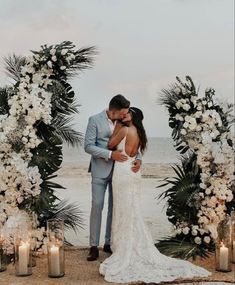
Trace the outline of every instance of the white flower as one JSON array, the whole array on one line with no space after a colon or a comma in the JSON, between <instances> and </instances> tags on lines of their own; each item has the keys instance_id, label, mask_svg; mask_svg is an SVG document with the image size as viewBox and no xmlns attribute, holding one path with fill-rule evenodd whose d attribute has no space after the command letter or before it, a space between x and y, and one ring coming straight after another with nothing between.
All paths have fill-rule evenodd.
<instances>
[{"instance_id":1,"label":"white flower","mask_svg":"<svg viewBox=\"0 0 235 285\"><path fill-rule=\"evenodd\" d=\"M175 119L181 121L185 120L184 119L181 115L177 114L176 113Z\"/></svg>"},{"instance_id":2,"label":"white flower","mask_svg":"<svg viewBox=\"0 0 235 285\"><path fill-rule=\"evenodd\" d=\"M56 50L57 49L53 48L50 50L50 54L54 56L56 54Z\"/></svg>"},{"instance_id":3,"label":"white flower","mask_svg":"<svg viewBox=\"0 0 235 285\"><path fill-rule=\"evenodd\" d=\"M61 70L65 70L66 68L66 66L61 66L60 68Z\"/></svg>"},{"instance_id":4,"label":"white flower","mask_svg":"<svg viewBox=\"0 0 235 285\"><path fill-rule=\"evenodd\" d=\"M208 187L205 191L206 195L210 195L211 193L211 189L209 188Z\"/></svg>"},{"instance_id":5,"label":"white flower","mask_svg":"<svg viewBox=\"0 0 235 285\"><path fill-rule=\"evenodd\" d=\"M181 129L180 133L183 135L186 135L187 133L188 132L184 129Z\"/></svg>"},{"instance_id":6,"label":"white flower","mask_svg":"<svg viewBox=\"0 0 235 285\"><path fill-rule=\"evenodd\" d=\"M211 240L209 236L205 236L204 239L203 239L205 243L209 244Z\"/></svg>"},{"instance_id":7,"label":"white flower","mask_svg":"<svg viewBox=\"0 0 235 285\"><path fill-rule=\"evenodd\" d=\"M52 62L50 61L48 61L47 64L51 69L52 67Z\"/></svg>"},{"instance_id":8,"label":"white flower","mask_svg":"<svg viewBox=\"0 0 235 285\"><path fill-rule=\"evenodd\" d=\"M56 56L52 56L52 61L56 62L57 61L57 57Z\"/></svg>"},{"instance_id":9,"label":"white flower","mask_svg":"<svg viewBox=\"0 0 235 285\"><path fill-rule=\"evenodd\" d=\"M189 104L184 104L183 107L183 109L187 111L191 108Z\"/></svg>"},{"instance_id":10,"label":"white flower","mask_svg":"<svg viewBox=\"0 0 235 285\"><path fill-rule=\"evenodd\" d=\"M66 55L68 51L67 49L62 49L61 54L62 55Z\"/></svg>"},{"instance_id":11,"label":"white flower","mask_svg":"<svg viewBox=\"0 0 235 285\"><path fill-rule=\"evenodd\" d=\"M195 237L194 241L195 241L196 244L200 245L201 243L202 242L200 237Z\"/></svg>"},{"instance_id":12,"label":"white flower","mask_svg":"<svg viewBox=\"0 0 235 285\"><path fill-rule=\"evenodd\" d=\"M187 235L188 234L190 230L189 227L185 227L185 229L184 227L182 231L183 233L183 234Z\"/></svg>"}]
</instances>

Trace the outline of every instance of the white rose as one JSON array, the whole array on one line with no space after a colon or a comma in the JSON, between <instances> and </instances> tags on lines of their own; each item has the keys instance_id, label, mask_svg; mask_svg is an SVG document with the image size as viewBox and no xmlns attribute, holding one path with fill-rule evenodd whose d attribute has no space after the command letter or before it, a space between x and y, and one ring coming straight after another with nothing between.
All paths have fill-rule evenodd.
<instances>
[{"instance_id":1,"label":"white rose","mask_svg":"<svg viewBox=\"0 0 235 285\"><path fill-rule=\"evenodd\" d=\"M180 132L182 135L186 135L187 133L188 132L184 129L183 128Z\"/></svg>"},{"instance_id":2,"label":"white rose","mask_svg":"<svg viewBox=\"0 0 235 285\"><path fill-rule=\"evenodd\" d=\"M52 61L56 62L57 61L57 57L56 56L52 56Z\"/></svg>"},{"instance_id":3,"label":"white rose","mask_svg":"<svg viewBox=\"0 0 235 285\"><path fill-rule=\"evenodd\" d=\"M209 244L211 239L210 238L209 236L205 236L204 238L204 242L208 244Z\"/></svg>"},{"instance_id":4,"label":"white rose","mask_svg":"<svg viewBox=\"0 0 235 285\"><path fill-rule=\"evenodd\" d=\"M187 111L191 108L189 104L184 104L183 107L183 109Z\"/></svg>"},{"instance_id":5,"label":"white rose","mask_svg":"<svg viewBox=\"0 0 235 285\"><path fill-rule=\"evenodd\" d=\"M201 238L200 237L196 237L194 240L196 244L200 245L201 243Z\"/></svg>"},{"instance_id":6,"label":"white rose","mask_svg":"<svg viewBox=\"0 0 235 285\"><path fill-rule=\"evenodd\" d=\"M189 227L185 227L184 229L183 227L183 234L187 235L188 234L190 230Z\"/></svg>"},{"instance_id":7,"label":"white rose","mask_svg":"<svg viewBox=\"0 0 235 285\"><path fill-rule=\"evenodd\" d=\"M211 189L209 188L207 188L205 192L207 194L205 195L210 195L211 193Z\"/></svg>"},{"instance_id":8,"label":"white rose","mask_svg":"<svg viewBox=\"0 0 235 285\"><path fill-rule=\"evenodd\" d=\"M180 109L182 105L183 104L179 101L177 101L176 104L175 104L177 109Z\"/></svg>"},{"instance_id":9,"label":"white rose","mask_svg":"<svg viewBox=\"0 0 235 285\"><path fill-rule=\"evenodd\" d=\"M193 229L192 231L192 235L195 236L197 236L198 233L196 229Z\"/></svg>"}]
</instances>

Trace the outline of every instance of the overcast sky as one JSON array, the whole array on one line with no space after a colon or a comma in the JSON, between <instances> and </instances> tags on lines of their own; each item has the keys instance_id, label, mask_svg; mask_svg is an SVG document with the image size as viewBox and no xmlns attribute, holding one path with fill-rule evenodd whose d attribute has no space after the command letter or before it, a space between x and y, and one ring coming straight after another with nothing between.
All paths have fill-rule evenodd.
<instances>
[{"instance_id":1,"label":"overcast sky","mask_svg":"<svg viewBox=\"0 0 235 285\"><path fill-rule=\"evenodd\" d=\"M28 55L31 49L36 50L43 44L54 44L65 40L69 40L75 43L77 47L96 45L99 51L93 69L87 70L71 82L73 86L79 101L82 105L80 109L80 115L75 118L76 129L85 132L88 117L106 108L110 99L118 93L123 94L136 106L144 110L146 130L149 136L169 136L171 131L168 125L168 118L166 110L161 106L157 105L157 99L162 88L175 81L175 76L178 75L182 78L189 74L201 88L201 95L206 87L215 87L217 96L226 100L232 101L234 92L234 40L233 36L234 30L234 0L228 0L63 0L0 0L0 58L13 52L17 54ZM4 74L1 61L0 74L0 84L4 85L10 82Z\"/></svg>"}]
</instances>

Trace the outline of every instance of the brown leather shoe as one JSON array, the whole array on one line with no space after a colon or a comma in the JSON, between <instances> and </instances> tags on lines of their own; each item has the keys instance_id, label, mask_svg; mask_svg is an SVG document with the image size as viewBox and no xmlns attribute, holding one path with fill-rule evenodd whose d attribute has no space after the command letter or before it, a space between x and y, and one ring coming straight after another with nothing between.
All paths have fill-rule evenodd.
<instances>
[{"instance_id":1,"label":"brown leather shoe","mask_svg":"<svg viewBox=\"0 0 235 285\"><path fill-rule=\"evenodd\" d=\"M103 251L107 253L111 253L112 255L112 251L111 248L109 244L104 244Z\"/></svg>"},{"instance_id":2,"label":"brown leather shoe","mask_svg":"<svg viewBox=\"0 0 235 285\"><path fill-rule=\"evenodd\" d=\"M99 255L99 251L97 247L98 246L92 246L90 249L88 257L87 256L87 261L94 261L98 259Z\"/></svg>"}]
</instances>

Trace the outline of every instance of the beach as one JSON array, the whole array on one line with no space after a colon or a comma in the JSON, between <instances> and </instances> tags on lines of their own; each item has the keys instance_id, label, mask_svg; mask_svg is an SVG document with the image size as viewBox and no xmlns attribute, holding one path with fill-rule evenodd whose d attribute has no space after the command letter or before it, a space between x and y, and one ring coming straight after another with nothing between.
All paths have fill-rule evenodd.
<instances>
[{"instance_id":1,"label":"beach","mask_svg":"<svg viewBox=\"0 0 235 285\"><path fill-rule=\"evenodd\" d=\"M169 164L161 164L147 163L142 165L142 171L141 169L142 177L141 187L142 195L142 212L144 219L150 230L155 241L172 233L172 225L168 222L166 214L166 201L157 199L157 197L167 188L155 188L162 183L161 182L163 178L174 175ZM89 246L89 219L91 203L91 177L87 170L87 168L83 166L79 167L73 164L65 163L62 168L57 172L58 176L53 180L67 188L63 190L60 189L57 193L58 197L68 200L70 202L78 204L81 211L84 223L84 229L80 229L76 235L73 231L66 232L66 237L73 245L80 246ZM103 213L103 219L101 233L101 245L103 244L105 231L107 210L107 203L108 193L106 193L105 202Z\"/></svg>"}]
</instances>

